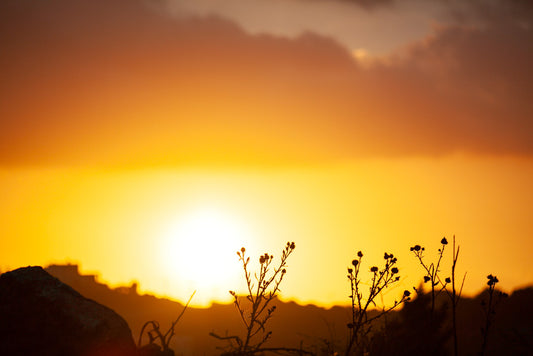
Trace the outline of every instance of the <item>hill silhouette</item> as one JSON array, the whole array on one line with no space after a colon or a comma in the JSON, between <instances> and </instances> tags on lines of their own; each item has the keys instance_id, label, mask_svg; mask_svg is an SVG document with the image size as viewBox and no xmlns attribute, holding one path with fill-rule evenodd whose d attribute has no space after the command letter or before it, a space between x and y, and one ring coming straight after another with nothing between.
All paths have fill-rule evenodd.
<instances>
[{"instance_id":1,"label":"hill silhouette","mask_svg":"<svg viewBox=\"0 0 533 356\"><path fill-rule=\"evenodd\" d=\"M150 320L157 320L161 325L165 331L185 306L181 303L163 298L158 298L152 295L138 295L136 283L126 287L111 288L97 281L96 276L79 274L77 265L51 265L44 269L49 273L72 287L83 295L113 309L127 321L137 342L143 324ZM345 338L345 326L351 310L347 307L335 307L328 309L310 305L302 306L294 302L276 302L277 309L269 324L274 333L270 346L298 347L303 346L317 351L326 342L336 341L341 346ZM242 330L242 322L233 304L214 304L208 308L195 308L189 307L177 326L175 338L172 345L177 355L208 355L218 353L217 346L224 346L221 341L208 335L213 331L221 335L230 334L239 334Z\"/></svg>"},{"instance_id":2,"label":"hill silhouette","mask_svg":"<svg viewBox=\"0 0 533 356\"><path fill-rule=\"evenodd\" d=\"M346 325L350 317L350 308L339 306L327 309L311 305L300 305L294 302L284 302L277 300L277 309L268 326L273 332L269 347L303 347L317 354L326 354L332 351L341 351L345 345L347 337ZM427 306L425 296L419 296L400 310L389 314L374 327L372 355L440 354L445 355L451 354L451 341L449 337L450 321L446 312L446 295L439 301L438 328L433 331L427 328L424 317ZM113 309L127 321L137 342L143 324L150 320L157 320L165 331L185 306L178 302L149 295L138 295L136 283L126 287L111 288L99 282L95 275L80 275L78 265L50 265L47 271L85 296ZM188 308L176 329L176 335L171 345L178 355L211 355L220 353L217 347L224 346L222 341L209 336L210 331L222 335L240 335L242 328L240 317L232 304L214 304L208 308ZM533 355L533 287L514 291L510 296L499 301L494 318L485 355ZM458 307L459 350L461 355L478 355L482 342L481 328L484 323L482 301L486 299L486 291L473 298L462 298Z\"/></svg>"}]
</instances>

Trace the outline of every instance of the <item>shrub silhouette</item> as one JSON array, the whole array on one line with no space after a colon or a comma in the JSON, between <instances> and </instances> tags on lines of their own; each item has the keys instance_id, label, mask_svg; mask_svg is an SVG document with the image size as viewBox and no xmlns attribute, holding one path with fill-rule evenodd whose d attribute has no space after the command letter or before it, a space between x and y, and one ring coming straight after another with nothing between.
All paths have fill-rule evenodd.
<instances>
[{"instance_id":1,"label":"shrub silhouette","mask_svg":"<svg viewBox=\"0 0 533 356\"><path fill-rule=\"evenodd\" d=\"M420 292L413 300L405 303L394 319L390 321L379 331L374 334L368 349L368 354L373 356L392 355L402 356L405 355L427 355L444 356L450 354L447 350L446 345L451 335L451 328L446 325L447 306L443 302L433 306L431 294ZM434 308L432 312L430 308Z\"/></svg>"}]
</instances>

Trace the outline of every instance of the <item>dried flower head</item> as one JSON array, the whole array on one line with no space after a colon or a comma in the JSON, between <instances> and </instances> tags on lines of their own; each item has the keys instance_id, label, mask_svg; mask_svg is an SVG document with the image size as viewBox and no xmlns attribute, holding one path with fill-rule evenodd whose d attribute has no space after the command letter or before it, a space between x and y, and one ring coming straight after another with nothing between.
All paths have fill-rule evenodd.
<instances>
[{"instance_id":1,"label":"dried flower head","mask_svg":"<svg viewBox=\"0 0 533 356\"><path fill-rule=\"evenodd\" d=\"M491 274L487 276L488 281L487 282L488 285L491 286L492 286L499 282L499 281L497 277L492 275L493 274Z\"/></svg>"},{"instance_id":2,"label":"dried flower head","mask_svg":"<svg viewBox=\"0 0 533 356\"><path fill-rule=\"evenodd\" d=\"M361 258L363 257L363 253L360 251L358 251L357 255L360 259Z\"/></svg>"},{"instance_id":3,"label":"dried flower head","mask_svg":"<svg viewBox=\"0 0 533 356\"><path fill-rule=\"evenodd\" d=\"M259 260L260 264L266 263L267 262L271 259L272 259L273 256L269 256L269 254L267 253L263 254L265 255L260 256Z\"/></svg>"},{"instance_id":4,"label":"dried flower head","mask_svg":"<svg viewBox=\"0 0 533 356\"><path fill-rule=\"evenodd\" d=\"M370 271L375 273L376 272L378 271L378 267L376 266L372 266L374 267L371 267Z\"/></svg>"},{"instance_id":5,"label":"dried flower head","mask_svg":"<svg viewBox=\"0 0 533 356\"><path fill-rule=\"evenodd\" d=\"M358 265L359 261L354 259L353 261L352 259L352 265L355 267Z\"/></svg>"},{"instance_id":6,"label":"dried flower head","mask_svg":"<svg viewBox=\"0 0 533 356\"><path fill-rule=\"evenodd\" d=\"M441 244L446 245L448 244L448 242L446 238L444 236L441 241Z\"/></svg>"}]
</instances>

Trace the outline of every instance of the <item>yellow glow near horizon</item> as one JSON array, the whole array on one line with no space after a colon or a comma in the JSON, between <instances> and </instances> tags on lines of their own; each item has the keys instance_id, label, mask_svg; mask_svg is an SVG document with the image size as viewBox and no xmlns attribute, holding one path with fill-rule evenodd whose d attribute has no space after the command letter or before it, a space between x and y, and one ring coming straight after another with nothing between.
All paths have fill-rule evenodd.
<instances>
[{"instance_id":1,"label":"yellow glow near horizon","mask_svg":"<svg viewBox=\"0 0 533 356\"><path fill-rule=\"evenodd\" d=\"M160 242L160 252L162 267L166 270L176 275L179 280L184 281L196 289L226 288L239 277L235 273L235 261L231 258L244 242L250 238L250 233L243 222L225 211L209 208L200 208L177 218L166 227Z\"/></svg>"},{"instance_id":2,"label":"yellow glow near horizon","mask_svg":"<svg viewBox=\"0 0 533 356\"><path fill-rule=\"evenodd\" d=\"M81 271L99 272L105 282L115 286L138 282L141 291L184 301L197 289L192 305L205 307L211 302L230 302L229 290L243 290L243 272L236 253L242 246L247 247L254 272L259 254L270 252L277 260L286 241L296 241L296 249L290 260L282 287L282 298L326 306L347 303L346 268L359 249L365 253L365 266L381 263L385 251L398 256L402 285L388 292L391 299L420 282L421 271L408 248L415 244L425 245L428 257L433 257L441 238L456 235L461 248L459 271L468 273L464 294L478 293L484 286L487 273L496 274L507 291L533 282L528 254L532 247L533 220L529 206L533 196L533 167L531 160L505 159L484 159L458 156L443 159L361 160L346 165L285 169L207 171L195 170L134 170L126 171L52 170L0 171L0 194L4 200L0 212L2 247L0 251L0 270L30 265L72 262L79 263Z\"/></svg>"}]
</instances>

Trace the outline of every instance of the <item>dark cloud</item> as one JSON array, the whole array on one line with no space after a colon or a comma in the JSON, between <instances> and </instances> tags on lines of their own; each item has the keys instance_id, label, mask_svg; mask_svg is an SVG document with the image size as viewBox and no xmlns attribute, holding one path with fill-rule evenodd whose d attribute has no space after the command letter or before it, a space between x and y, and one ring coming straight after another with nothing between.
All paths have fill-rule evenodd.
<instances>
[{"instance_id":1,"label":"dark cloud","mask_svg":"<svg viewBox=\"0 0 533 356\"><path fill-rule=\"evenodd\" d=\"M155 7L148 8L141 2L126 0L93 1L52 0L43 3L26 0L6 0L0 3L0 69L0 164L7 165L149 165L252 163L269 164L342 160L365 155L432 155L463 151L484 154L533 154L532 106L530 96L533 81L530 65L533 61L531 29L518 22L502 21L480 28L462 26L444 27L424 41L413 45L387 63L361 68L347 51L331 40L310 34L292 40L266 36L250 36L231 23L215 18L172 19Z\"/></svg>"},{"instance_id":2,"label":"dark cloud","mask_svg":"<svg viewBox=\"0 0 533 356\"><path fill-rule=\"evenodd\" d=\"M352 3L360 6L367 9L371 9L382 6L387 5L387 6L392 4L396 1L394 0L337 0L339 1L347 3Z\"/></svg>"},{"instance_id":3,"label":"dark cloud","mask_svg":"<svg viewBox=\"0 0 533 356\"><path fill-rule=\"evenodd\" d=\"M533 91L533 71L529 63L533 63L533 28L502 13L498 20L493 18L482 26L468 26L462 25L443 27L426 40L411 46L403 54L403 58L397 58L382 70L380 82L387 83L396 82L397 86L411 87L410 91L426 103L433 102L432 107L425 112L412 113L426 118L421 125L427 124L436 127L448 143L449 149L468 151L478 151L494 153L511 153L531 154L533 133L533 105L528 98ZM414 99L410 104L418 111L423 108L424 104L417 105Z\"/></svg>"},{"instance_id":4,"label":"dark cloud","mask_svg":"<svg viewBox=\"0 0 533 356\"><path fill-rule=\"evenodd\" d=\"M494 150L505 141L509 141L507 150L529 151L531 147L531 136L533 132L533 105L528 98L533 91L533 32L531 12L531 4L521 7L524 20L520 20L520 16L507 16L512 12L496 11L500 17L489 17L490 21L481 26L458 26L443 29L424 44L414 48L410 58L420 67L431 64L437 79L444 83L448 82L447 94L454 99L449 106L470 107L463 111L472 118L467 122L473 122L481 133L486 132L485 140ZM524 5L524 2L510 0L507 6L513 3Z\"/></svg>"},{"instance_id":5,"label":"dark cloud","mask_svg":"<svg viewBox=\"0 0 533 356\"><path fill-rule=\"evenodd\" d=\"M398 0L293 0L291 1L310 2L332 2L349 3L360 6L367 9L372 9L378 7L384 6L388 6L393 4Z\"/></svg>"},{"instance_id":6,"label":"dark cloud","mask_svg":"<svg viewBox=\"0 0 533 356\"><path fill-rule=\"evenodd\" d=\"M490 23L506 21L521 23L525 22L530 24L533 19L533 2L529 0L493 0L489 1L483 0L472 0L468 1L456 0L446 0L442 2L447 5L450 15L454 18L464 23L470 23L474 21L490 22Z\"/></svg>"}]
</instances>

